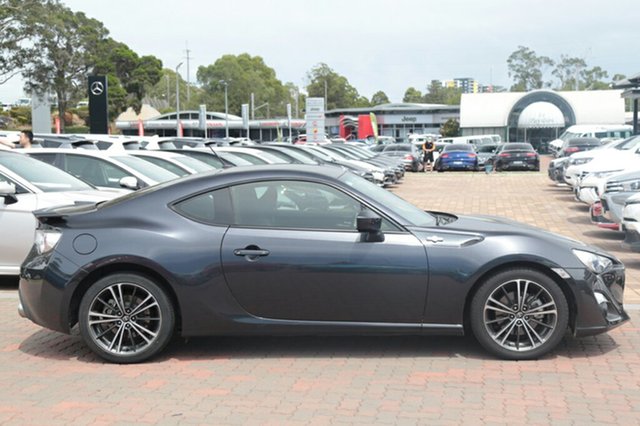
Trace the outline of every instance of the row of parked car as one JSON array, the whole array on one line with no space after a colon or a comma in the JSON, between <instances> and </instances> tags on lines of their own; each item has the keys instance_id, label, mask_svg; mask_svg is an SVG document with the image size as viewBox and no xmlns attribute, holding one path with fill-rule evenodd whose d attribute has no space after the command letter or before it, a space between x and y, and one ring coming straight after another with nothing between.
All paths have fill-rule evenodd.
<instances>
[{"instance_id":1,"label":"row of parked car","mask_svg":"<svg viewBox=\"0 0 640 426\"><path fill-rule=\"evenodd\" d=\"M434 160L433 169L439 172L458 170L464 170L477 171L489 166L497 171L508 170L525 170L540 171L540 162L539 155L530 143L458 143L436 142L436 152L434 152ZM424 170L422 144L400 143L398 144L381 145L371 146L370 150L402 158L407 170L415 172Z\"/></svg>"},{"instance_id":2,"label":"row of parked car","mask_svg":"<svg viewBox=\"0 0 640 426\"><path fill-rule=\"evenodd\" d=\"M248 146L230 146L222 141L195 139L136 139L103 137L98 140L48 136L29 149L0 149L0 232L4 236L0 241L0 275L18 275L19 266L33 244L33 235L36 224L32 211L57 205L104 201L134 191L183 176L231 167L273 164L330 164L349 169L354 173L382 187L401 182L405 172L404 164L395 157L371 152L365 148L349 144L338 144L327 146L296 146L288 144L259 144Z\"/></svg>"},{"instance_id":3,"label":"row of parked car","mask_svg":"<svg viewBox=\"0 0 640 426\"><path fill-rule=\"evenodd\" d=\"M624 140L601 144L592 138L578 138L567 141L564 152L569 155L560 156L549 164L548 175L551 180L570 186L577 201L589 205L591 221L597 226L625 233L625 243L634 251L640 251L640 136L636 135Z\"/></svg>"}]
</instances>

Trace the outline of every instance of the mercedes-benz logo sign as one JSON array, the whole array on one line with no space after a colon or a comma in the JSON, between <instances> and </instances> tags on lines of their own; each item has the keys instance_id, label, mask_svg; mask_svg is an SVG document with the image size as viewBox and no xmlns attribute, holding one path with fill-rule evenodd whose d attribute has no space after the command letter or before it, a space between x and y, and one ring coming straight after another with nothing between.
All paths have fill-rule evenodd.
<instances>
[{"instance_id":1,"label":"mercedes-benz logo sign","mask_svg":"<svg viewBox=\"0 0 640 426\"><path fill-rule=\"evenodd\" d=\"M93 95L97 96L101 95L104 91L104 86L102 82L98 81L94 81L91 85L90 87L90 91Z\"/></svg>"}]
</instances>

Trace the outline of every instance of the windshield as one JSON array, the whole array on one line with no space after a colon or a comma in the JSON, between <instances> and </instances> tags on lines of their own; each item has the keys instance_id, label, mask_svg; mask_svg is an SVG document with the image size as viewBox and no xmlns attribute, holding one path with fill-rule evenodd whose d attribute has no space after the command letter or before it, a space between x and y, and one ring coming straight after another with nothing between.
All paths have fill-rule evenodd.
<instances>
[{"instance_id":1,"label":"windshield","mask_svg":"<svg viewBox=\"0 0 640 426\"><path fill-rule=\"evenodd\" d=\"M119 161L137 171L143 175L157 182L161 182L175 179L178 175L140 158L127 155L123 155L114 157L113 158Z\"/></svg>"},{"instance_id":2,"label":"windshield","mask_svg":"<svg viewBox=\"0 0 640 426\"><path fill-rule=\"evenodd\" d=\"M340 178L340 180L355 190L385 206L393 206L392 210L403 219L403 225L410 226L436 226L436 218L432 215L422 210L387 190L380 187L352 173L344 173Z\"/></svg>"},{"instance_id":3,"label":"windshield","mask_svg":"<svg viewBox=\"0 0 640 426\"><path fill-rule=\"evenodd\" d=\"M9 155L0 155L0 165L5 167L17 175L26 180L43 192L54 192L69 191L88 190L93 189L93 187L69 174L45 162L20 154L11 154Z\"/></svg>"},{"instance_id":4,"label":"windshield","mask_svg":"<svg viewBox=\"0 0 640 426\"><path fill-rule=\"evenodd\" d=\"M477 148L477 152L480 153L492 153L498 147L495 145L491 145L487 144L487 145L478 146Z\"/></svg>"},{"instance_id":5,"label":"windshield","mask_svg":"<svg viewBox=\"0 0 640 426\"><path fill-rule=\"evenodd\" d=\"M172 157L175 161L192 169L197 172L206 172L210 171L215 168L215 167L197 159L185 156L181 156L179 157Z\"/></svg>"}]
</instances>

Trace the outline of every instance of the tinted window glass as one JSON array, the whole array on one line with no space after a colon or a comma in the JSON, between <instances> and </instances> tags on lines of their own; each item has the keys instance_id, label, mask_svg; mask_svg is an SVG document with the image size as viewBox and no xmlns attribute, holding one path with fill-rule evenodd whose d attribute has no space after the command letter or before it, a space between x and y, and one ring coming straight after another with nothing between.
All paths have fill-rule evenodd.
<instances>
[{"instance_id":1,"label":"tinted window glass","mask_svg":"<svg viewBox=\"0 0 640 426\"><path fill-rule=\"evenodd\" d=\"M179 166L178 166L164 159L156 157L139 156L137 157L142 159L165 169L177 175L181 176L185 176L191 174Z\"/></svg>"},{"instance_id":2,"label":"tinted window glass","mask_svg":"<svg viewBox=\"0 0 640 426\"><path fill-rule=\"evenodd\" d=\"M346 194L328 186L312 182L290 181L270 181L253 183L234 186L230 190L234 216L234 223L243 226L252 226L282 228L296 228L349 231L357 232L356 223L356 218L363 208L361 203ZM382 229L388 231L398 230L394 225L383 219Z\"/></svg>"},{"instance_id":3,"label":"tinted window glass","mask_svg":"<svg viewBox=\"0 0 640 426\"><path fill-rule=\"evenodd\" d=\"M227 189L222 189L198 195L175 204L173 207L177 212L193 220L210 224L229 224L229 198Z\"/></svg>"},{"instance_id":4,"label":"tinted window glass","mask_svg":"<svg viewBox=\"0 0 640 426\"><path fill-rule=\"evenodd\" d=\"M119 182L121 178L130 175L123 170L112 165L104 160L98 158L79 156L68 154L66 160L65 170L77 177L94 185L103 187L120 188Z\"/></svg>"},{"instance_id":5,"label":"tinted window glass","mask_svg":"<svg viewBox=\"0 0 640 426\"><path fill-rule=\"evenodd\" d=\"M22 155L14 154L9 155L0 155L0 164L26 180L44 192L52 192L93 189L92 187L80 180L62 170L33 158Z\"/></svg>"}]
</instances>

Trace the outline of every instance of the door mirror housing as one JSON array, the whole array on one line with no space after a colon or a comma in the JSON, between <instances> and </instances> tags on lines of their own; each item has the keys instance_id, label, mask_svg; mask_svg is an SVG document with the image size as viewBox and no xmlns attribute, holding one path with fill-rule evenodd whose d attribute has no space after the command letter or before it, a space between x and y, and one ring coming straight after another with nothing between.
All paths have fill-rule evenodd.
<instances>
[{"instance_id":1,"label":"door mirror housing","mask_svg":"<svg viewBox=\"0 0 640 426\"><path fill-rule=\"evenodd\" d=\"M382 218L369 211L361 212L357 217L357 229L362 235L362 242L380 242L384 241L384 234L381 232Z\"/></svg>"},{"instance_id":2,"label":"door mirror housing","mask_svg":"<svg viewBox=\"0 0 640 426\"><path fill-rule=\"evenodd\" d=\"M18 200L16 196L16 190L15 185L7 182L2 181L0 184L0 197L4 199L4 205L10 205L16 203Z\"/></svg>"},{"instance_id":3,"label":"door mirror housing","mask_svg":"<svg viewBox=\"0 0 640 426\"><path fill-rule=\"evenodd\" d=\"M140 186L137 179L135 177L131 176L124 176L126 177L122 177L119 181L119 185L124 188L135 190L140 189Z\"/></svg>"}]
</instances>

